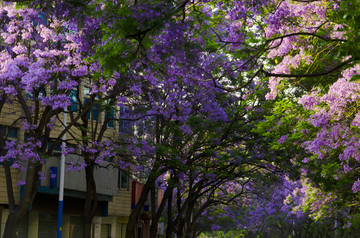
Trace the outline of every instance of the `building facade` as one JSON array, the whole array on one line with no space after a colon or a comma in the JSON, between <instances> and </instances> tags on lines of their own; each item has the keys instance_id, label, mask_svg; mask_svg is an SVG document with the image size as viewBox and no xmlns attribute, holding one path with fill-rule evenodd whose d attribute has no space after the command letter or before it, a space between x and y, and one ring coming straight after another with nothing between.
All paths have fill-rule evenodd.
<instances>
[{"instance_id":1,"label":"building facade","mask_svg":"<svg viewBox=\"0 0 360 238\"><path fill-rule=\"evenodd\" d=\"M92 238L120 238L125 236L126 227L127 221L131 211L131 188L132 184L129 180L129 172L115 168L97 168L94 173L97 188L98 204L96 214L93 220L92 229ZM51 158L45 165L43 169L47 179L42 180L37 194L28 214L18 228L18 238L51 238L56 237L57 229L59 190L59 179L56 171L59 171L59 159L55 158ZM85 199L85 175L83 170L66 170L65 175L63 221L62 237L67 238L78 238L82 237L82 211ZM2 236L4 231L6 219L9 213L6 190L6 183L4 174L1 170L0 175L0 204L1 224L0 231ZM12 169L15 192L15 196L20 200L22 187L14 184L20 180L23 175L18 169ZM81 159L77 156L67 155L66 161Z\"/></svg>"},{"instance_id":2,"label":"building facade","mask_svg":"<svg viewBox=\"0 0 360 238\"><path fill-rule=\"evenodd\" d=\"M104 161L100 166L95 168L94 174L96 185L98 202L96 214L93 220L92 229L92 238L120 238L125 236L126 225L131 211L131 190L130 171L120 169L115 166L106 166L111 163ZM57 227L59 196L59 181L61 149L57 148L52 156L43 166L42 171L45 179L41 180L38 192L30 208L29 212L18 228L18 238L51 238L56 237ZM67 238L73 238L82 237L82 215L86 193L86 187L85 174L84 170L77 170L69 169L69 163L83 160L81 156L73 154L67 154L65 160L67 164L65 174L63 221L62 237ZM26 131L21 129L21 124L13 123L19 119L20 109L15 105L5 104L0 117L0 128L2 131L2 135L6 135L6 140L26 141L28 136ZM5 175L3 165L0 165L0 234L3 235L5 225L9 211ZM13 186L14 190L15 202L18 204L22 196L23 186L15 185L20 181L24 180L25 174L18 169L11 168ZM106 133L106 137L116 136L123 125L114 121L109 124ZM89 120L94 121L95 115L97 119L96 123L103 123L105 112L93 109L88 114ZM57 126L52 130L53 138L62 131L62 126ZM74 128L71 133L80 134L78 128ZM86 90L82 87L81 95L85 98ZM59 118L63 117L61 112Z\"/></svg>"}]
</instances>

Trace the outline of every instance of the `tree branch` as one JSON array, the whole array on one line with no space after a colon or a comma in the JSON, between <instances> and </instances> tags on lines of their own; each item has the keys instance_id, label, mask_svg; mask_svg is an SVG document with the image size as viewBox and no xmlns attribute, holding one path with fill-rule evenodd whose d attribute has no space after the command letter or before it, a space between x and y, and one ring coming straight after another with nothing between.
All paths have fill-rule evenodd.
<instances>
[{"instance_id":1,"label":"tree branch","mask_svg":"<svg viewBox=\"0 0 360 238\"><path fill-rule=\"evenodd\" d=\"M288 37L295 36L305 35L306 36L312 36L320 39L326 41L335 41L346 42L346 40L340 39L334 39L321 36L314 33L306 32L295 32L297 33L292 33L285 35L280 36L272 38L266 40L266 42L275 41L273 40L281 39L281 40Z\"/></svg>"},{"instance_id":2,"label":"tree branch","mask_svg":"<svg viewBox=\"0 0 360 238\"><path fill-rule=\"evenodd\" d=\"M354 61L354 60L355 59L351 58L338 65L327 71L318 73L310 74L293 74L271 73L264 70L262 70L266 77L292 77L296 78L307 77L317 77L327 75L332 73L340 69L350 63Z\"/></svg>"},{"instance_id":3,"label":"tree branch","mask_svg":"<svg viewBox=\"0 0 360 238\"><path fill-rule=\"evenodd\" d=\"M292 0L296 2L308 3L320 1L321 0Z\"/></svg>"}]
</instances>

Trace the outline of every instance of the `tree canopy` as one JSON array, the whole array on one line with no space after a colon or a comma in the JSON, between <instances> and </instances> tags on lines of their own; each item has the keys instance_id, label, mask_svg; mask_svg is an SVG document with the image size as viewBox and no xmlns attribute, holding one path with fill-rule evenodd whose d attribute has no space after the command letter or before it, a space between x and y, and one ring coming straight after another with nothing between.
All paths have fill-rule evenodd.
<instances>
[{"instance_id":1,"label":"tree canopy","mask_svg":"<svg viewBox=\"0 0 360 238\"><path fill-rule=\"evenodd\" d=\"M358 192L360 191L358 137L360 115L358 110L359 50L359 2L354 0L275 0L197 1L185 0L161 1L44 1L20 1L2 3L0 9L1 26L0 83L2 113L17 114L11 127L21 127L26 133L25 140L7 142L7 133L1 132L0 147L7 177L10 212L4 237L13 237L17 225L26 213L36 193L42 167L66 132L73 148L62 148L68 153L78 153L85 159L80 168L86 169L88 198L84 219L91 224L94 208L90 204L96 200L96 187L92 177L93 169L105 160L113 161L120 168L133 168L147 175L145 185L139 202L129 218L126 237L133 237L136 221L148 195L154 196L155 187L161 187L166 191L159 211L151 210L152 234L156 235L157 223L167 210L167 236L189 237L196 235L200 228L209 229L197 220L207 212L217 214L222 210L240 220L233 223L252 234L257 229L264 234L270 230L257 224L275 225L284 234L301 231L307 225L306 234L320 232L321 228L311 225L313 220L322 221L325 227L335 216L344 223L342 232L349 230L349 222L357 217ZM19 205L15 207L11 186L10 166L26 170L24 195ZM118 128L126 121L127 130L115 134L107 134L115 121ZM62 132L58 129L63 113L69 115L70 121ZM255 217L252 223L239 216ZM9 112L3 108L14 104L14 110ZM91 231L88 225L84 237ZM293 226L282 226L290 221ZM349 211L350 206L357 208Z\"/></svg>"}]
</instances>

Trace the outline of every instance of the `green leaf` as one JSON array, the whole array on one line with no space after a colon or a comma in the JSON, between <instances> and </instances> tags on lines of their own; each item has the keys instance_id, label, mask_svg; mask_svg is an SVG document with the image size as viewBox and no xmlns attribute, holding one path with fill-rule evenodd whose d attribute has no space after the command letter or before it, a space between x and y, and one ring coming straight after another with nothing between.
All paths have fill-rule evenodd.
<instances>
[{"instance_id":1,"label":"green leaf","mask_svg":"<svg viewBox=\"0 0 360 238\"><path fill-rule=\"evenodd\" d=\"M360 75L356 75L352 76L352 78L348 81L353 82L358 82L360 79Z\"/></svg>"}]
</instances>

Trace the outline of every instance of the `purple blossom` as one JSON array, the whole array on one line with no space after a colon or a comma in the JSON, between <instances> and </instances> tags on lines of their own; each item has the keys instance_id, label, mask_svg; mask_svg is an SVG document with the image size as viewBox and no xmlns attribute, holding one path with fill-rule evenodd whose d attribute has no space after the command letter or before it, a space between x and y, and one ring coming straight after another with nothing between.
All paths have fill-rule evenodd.
<instances>
[{"instance_id":1,"label":"purple blossom","mask_svg":"<svg viewBox=\"0 0 360 238\"><path fill-rule=\"evenodd\" d=\"M285 142L288 137L287 135L284 135L282 136L278 139L278 141L281 145L282 144Z\"/></svg>"},{"instance_id":2,"label":"purple blossom","mask_svg":"<svg viewBox=\"0 0 360 238\"><path fill-rule=\"evenodd\" d=\"M355 193L358 193L360 190L360 179L357 179L354 183L352 187L352 191Z\"/></svg>"},{"instance_id":3,"label":"purple blossom","mask_svg":"<svg viewBox=\"0 0 360 238\"><path fill-rule=\"evenodd\" d=\"M19 181L15 184L18 186L21 186L26 184L27 183L23 180Z\"/></svg>"}]
</instances>

